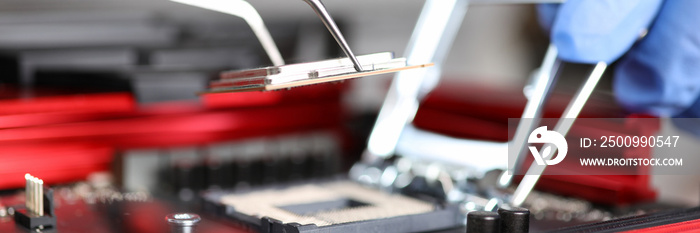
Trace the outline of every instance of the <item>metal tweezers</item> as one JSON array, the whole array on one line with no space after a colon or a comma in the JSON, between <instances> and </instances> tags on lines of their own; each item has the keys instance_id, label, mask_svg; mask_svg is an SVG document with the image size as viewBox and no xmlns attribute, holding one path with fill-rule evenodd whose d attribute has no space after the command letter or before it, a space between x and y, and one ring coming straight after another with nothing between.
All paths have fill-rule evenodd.
<instances>
[{"instance_id":1,"label":"metal tweezers","mask_svg":"<svg viewBox=\"0 0 700 233\"><path fill-rule=\"evenodd\" d=\"M319 0L302 0L304 1L311 6L311 7L320 18L326 27L330 32L336 41L344 52L352 62L356 71L358 72L362 72L363 68L358 60L351 50L345 39L334 21L330 15L327 11L323 3Z\"/></svg>"}]
</instances>

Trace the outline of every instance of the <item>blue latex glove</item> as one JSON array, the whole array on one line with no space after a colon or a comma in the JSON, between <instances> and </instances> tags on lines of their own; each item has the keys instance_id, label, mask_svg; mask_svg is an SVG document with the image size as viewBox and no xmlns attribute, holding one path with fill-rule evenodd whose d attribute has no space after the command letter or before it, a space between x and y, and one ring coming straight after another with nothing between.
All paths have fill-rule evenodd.
<instances>
[{"instance_id":1,"label":"blue latex glove","mask_svg":"<svg viewBox=\"0 0 700 233\"><path fill-rule=\"evenodd\" d=\"M562 4L547 4L538 6L540 23L551 32L551 40L557 47L561 58L566 61L586 63L595 63L599 61L612 62L620 59L615 71L614 88L617 100L630 111L653 114L659 116L700 117L700 101L698 97L700 93L700 13L700 0L569 0ZM639 36L649 29L647 35L639 41Z\"/></svg>"}]
</instances>

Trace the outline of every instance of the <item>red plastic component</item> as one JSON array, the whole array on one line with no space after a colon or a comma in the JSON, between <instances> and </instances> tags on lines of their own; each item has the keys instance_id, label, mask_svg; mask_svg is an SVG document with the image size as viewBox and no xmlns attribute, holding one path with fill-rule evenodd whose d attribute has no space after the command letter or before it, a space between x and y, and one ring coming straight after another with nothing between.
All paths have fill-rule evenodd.
<instances>
[{"instance_id":1,"label":"red plastic component","mask_svg":"<svg viewBox=\"0 0 700 233\"><path fill-rule=\"evenodd\" d=\"M2 155L0 165L0 176L6 177L0 180L0 187L21 187L25 185L23 178L25 173L30 173L35 176L40 177L47 183L60 183L84 179L92 172L107 170L110 166L114 150L106 146L87 143L32 143L30 144L24 144L4 145L0 146L0 155Z\"/></svg>"},{"instance_id":2,"label":"red plastic component","mask_svg":"<svg viewBox=\"0 0 700 233\"><path fill-rule=\"evenodd\" d=\"M63 112L72 112L70 113L87 112L93 113L102 112L109 113L131 111L135 108L135 103L130 93L102 93L100 94L86 94L66 96L43 97L39 98L23 99L0 100L0 115L12 115L36 113Z\"/></svg>"},{"instance_id":3,"label":"red plastic component","mask_svg":"<svg viewBox=\"0 0 700 233\"><path fill-rule=\"evenodd\" d=\"M49 184L66 182L85 179L92 172L108 170L115 151L127 150L133 148L156 148L201 145L214 142L321 129L338 130L342 123L341 93L345 84L323 84L297 88L287 91L234 93L203 95L200 102L169 102L138 106L129 93L87 94L7 100L0 101L0 149L0 175L7 179L0 179L0 189L22 187L24 183L23 177L26 172L40 177Z\"/></svg>"}]
</instances>

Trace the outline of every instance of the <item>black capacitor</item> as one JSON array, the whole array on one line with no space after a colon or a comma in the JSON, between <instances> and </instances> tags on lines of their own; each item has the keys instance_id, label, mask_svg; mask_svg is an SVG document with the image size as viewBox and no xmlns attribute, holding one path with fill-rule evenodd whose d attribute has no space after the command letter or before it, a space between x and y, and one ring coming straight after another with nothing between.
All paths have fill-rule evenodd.
<instances>
[{"instance_id":1,"label":"black capacitor","mask_svg":"<svg viewBox=\"0 0 700 233\"><path fill-rule=\"evenodd\" d=\"M468 213L467 218L467 233L500 233L500 217L498 213L489 211L473 211Z\"/></svg>"},{"instance_id":2,"label":"black capacitor","mask_svg":"<svg viewBox=\"0 0 700 233\"><path fill-rule=\"evenodd\" d=\"M253 169L252 168L252 162L250 161L244 160L240 160L233 163L235 174L236 172L235 178L236 176L236 185L240 183L245 183L250 185L252 180L254 176L252 173Z\"/></svg>"},{"instance_id":3,"label":"black capacitor","mask_svg":"<svg viewBox=\"0 0 700 233\"><path fill-rule=\"evenodd\" d=\"M207 167L202 164L198 164L192 167L190 173L188 178L187 176L188 181L187 182L192 189L196 191L206 189L208 186L207 171Z\"/></svg>"},{"instance_id":4,"label":"black capacitor","mask_svg":"<svg viewBox=\"0 0 700 233\"><path fill-rule=\"evenodd\" d=\"M317 161L316 156L310 155L305 155L304 167L303 172L304 170L303 177L306 178L317 178L321 176L319 172L321 168L318 164L317 166Z\"/></svg>"},{"instance_id":5,"label":"black capacitor","mask_svg":"<svg viewBox=\"0 0 700 233\"><path fill-rule=\"evenodd\" d=\"M529 228L530 212L528 209L516 207L502 207L498 209L498 213L501 219L501 233L529 233Z\"/></svg>"},{"instance_id":6,"label":"black capacitor","mask_svg":"<svg viewBox=\"0 0 700 233\"><path fill-rule=\"evenodd\" d=\"M233 187L235 183L233 181L232 173L230 164L226 163L216 162L208 162L207 165L207 176L209 188L229 188Z\"/></svg>"},{"instance_id":7,"label":"black capacitor","mask_svg":"<svg viewBox=\"0 0 700 233\"><path fill-rule=\"evenodd\" d=\"M176 191L183 189L191 189L191 176L193 164L185 162L179 162L171 168L171 172L173 175L172 184Z\"/></svg>"},{"instance_id":8,"label":"black capacitor","mask_svg":"<svg viewBox=\"0 0 700 233\"><path fill-rule=\"evenodd\" d=\"M289 158L288 158L285 164L287 164L289 171L289 175L288 180L292 181L296 181L301 180L304 178L304 172L305 172L304 168L306 160L307 159L300 156L294 156Z\"/></svg>"}]
</instances>

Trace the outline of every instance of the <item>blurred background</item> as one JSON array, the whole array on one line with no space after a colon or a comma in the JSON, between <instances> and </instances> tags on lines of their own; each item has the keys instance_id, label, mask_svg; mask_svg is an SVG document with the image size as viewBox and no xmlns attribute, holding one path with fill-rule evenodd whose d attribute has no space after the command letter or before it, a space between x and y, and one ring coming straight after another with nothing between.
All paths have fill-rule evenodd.
<instances>
[{"instance_id":1,"label":"blurred background","mask_svg":"<svg viewBox=\"0 0 700 233\"><path fill-rule=\"evenodd\" d=\"M3 35L0 42L6 50L20 52L41 51L92 52L97 58L112 57L110 52L121 52L122 61L95 61L91 63L132 63L114 65L123 66L146 65L150 67L183 65L196 66L234 66L245 68L267 65L267 58L244 54L245 50L262 57L253 34L242 19L224 14L168 1L101 1L3 1L0 6ZM513 5L475 5L470 8L445 65L445 77L463 82L477 82L492 86L509 88L522 87L531 71L538 65L546 47L546 37L538 28L533 5L517 4ZM355 53L362 54L390 51L400 58L403 54L424 1L408 1L388 0L379 2L367 1L350 2L338 1L325 2L330 12L339 23ZM331 57L338 52L337 46L328 37L327 32L311 9L298 1L251 1L265 21L288 62L305 62ZM353 80L354 87L349 96L348 105L361 112L379 109L389 78ZM207 55L210 60L187 61L187 56L172 50L198 46L219 50L216 54ZM235 54L226 54L226 46L231 50L242 46ZM238 56L242 61L232 61L232 56ZM127 61L131 55L137 61ZM24 77L32 72L24 70ZM18 80L6 77L9 82ZM101 55L96 53L107 50Z\"/></svg>"}]
</instances>

